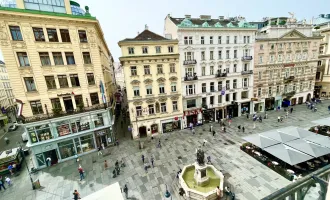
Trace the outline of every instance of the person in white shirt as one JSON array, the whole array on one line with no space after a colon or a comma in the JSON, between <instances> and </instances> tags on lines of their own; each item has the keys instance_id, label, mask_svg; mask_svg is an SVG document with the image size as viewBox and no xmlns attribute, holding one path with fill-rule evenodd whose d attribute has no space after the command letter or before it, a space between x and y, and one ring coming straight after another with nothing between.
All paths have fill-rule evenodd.
<instances>
[{"instance_id":1,"label":"person in white shirt","mask_svg":"<svg viewBox=\"0 0 330 200\"><path fill-rule=\"evenodd\" d=\"M49 157L47 157L46 161L47 167L51 166L51 158Z\"/></svg>"},{"instance_id":2,"label":"person in white shirt","mask_svg":"<svg viewBox=\"0 0 330 200\"><path fill-rule=\"evenodd\" d=\"M8 177L6 177L5 180L9 187L10 185L11 187L12 182L11 184L11 179Z\"/></svg>"}]
</instances>

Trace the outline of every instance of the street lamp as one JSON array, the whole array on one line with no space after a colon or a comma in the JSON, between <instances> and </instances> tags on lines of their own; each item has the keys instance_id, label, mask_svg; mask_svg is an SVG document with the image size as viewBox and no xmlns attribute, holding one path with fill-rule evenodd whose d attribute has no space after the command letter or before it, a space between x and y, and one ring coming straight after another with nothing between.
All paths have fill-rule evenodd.
<instances>
[{"instance_id":1,"label":"street lamp","mask_svg":"<svg viewBox=\"0 0 330 200\"><path fill-rule=\"evenodd\" d=\"M165 197L167 198L171 197L171 195L167 188L167 184L165 184L166 188Z\"/></svg>"},{"instance_id":2,"label":"street lamp","mask_svg":"<svg viewBox=\"0 0 330 200\"><path fill-rule=\"evenodd\" d=\"M20 147L20 151L23 155L23 157L27 170L30 177L30 180L32 185L32 189L35 190L35 185L33 184L33 180L29 169L28 165L26 161L25 155L23 151L23 149L20 142L17 142L17 143Z\"/></svg>"}]
</instances>

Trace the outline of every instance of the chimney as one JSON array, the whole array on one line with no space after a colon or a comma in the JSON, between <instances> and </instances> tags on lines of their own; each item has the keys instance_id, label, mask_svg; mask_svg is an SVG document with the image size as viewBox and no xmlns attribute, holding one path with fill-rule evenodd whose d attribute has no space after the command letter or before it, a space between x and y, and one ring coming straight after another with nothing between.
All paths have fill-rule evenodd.
<instances>
[{"instance_id":1,"label":"chimney","mask_svg":"<svg viewBox=\"0 0 330 200\"><path fill-rule=\"evenodd\" d=\"M191 19L191 15L187 14L185 16L186 19Z\"/></svg>"},{"instance_id":2,"label":"chimney","mask_svg":"<svg viewBox=\"0 0 330 200\"><path fill-rule=\"evenodd\" d=\"M219 16L219 20L222 20L220 21L224 20L224 16Z\"/></svg>"},{"instance_id":3,"label":"chimney","mask_svg":"<svg viewBox=\"0 0 330 200\"><path fill-rule=\"evenodd\" d=\"M148 26L149 25L145 24L145 30L148 30Z\"/></svg>"},{"instance_id":4,"label":"chimney","mask_svg":"<svg viewBox=\"0 0 330 200\"><path fill-rule=\"evenodd\" d=\"M167 13L167 17L171 17L171 16L170 12L168 15Z\"/></svg>"}]
</instances>

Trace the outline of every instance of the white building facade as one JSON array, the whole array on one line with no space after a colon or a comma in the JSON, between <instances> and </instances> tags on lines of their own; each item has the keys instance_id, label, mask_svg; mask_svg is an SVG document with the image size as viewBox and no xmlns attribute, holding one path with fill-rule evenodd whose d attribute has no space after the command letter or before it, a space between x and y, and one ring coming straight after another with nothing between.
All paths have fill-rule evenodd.
<instances>
[{"instance_id":1,"label":"white building facade","mask_svg":"<svg viewBox=\"0 0 330 200\"><path fill-rule=\"evenodd\" d=\"M248 23L241 17L226 19L220 16L218 19L211 19L211 16L203 15L198 18L191 18L190 14L182 18L174 18L168 15L165 20L165 28L164 33L166 37L179 40L180 64L182 78L183 110L184 125L187 127L192 123L195 125L206 123L224 118L228 115L235 117L239 116L244 113L250 113L252 106L251 99L253 96L253 72L254 66L253 61L255 36L256 28Z\"/></svg>"}]
</instances>

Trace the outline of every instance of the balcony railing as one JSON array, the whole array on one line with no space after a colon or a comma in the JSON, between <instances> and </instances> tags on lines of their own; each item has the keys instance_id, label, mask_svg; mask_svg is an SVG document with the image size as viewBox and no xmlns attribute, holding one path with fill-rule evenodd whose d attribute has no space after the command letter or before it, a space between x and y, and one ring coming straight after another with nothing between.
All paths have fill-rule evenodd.
<instances>
[{"instance_id":1,"label":"balcony railing","mask_svg":"<svg viewBox=\"0 0 330 200\"><path fill-rule=\"evenodd\" d=\"M219 78L217 77L227 77L227 73L217 73L216 72L215 77Z\"/></svg>"},{"instance_id":2,"label":"balcony railing","mask_svg":"<svg viewBox=\"0 0 330 200\"><path fill-rule=\"evenodd\" d=\"M21 116L23 123L30 123L45 120L50 119L72 115L78 114L91 111L103 109L105 109L109 106L106 104L99 104L95 105L87 107L81 107L71 111L67 111L57 110L53 109L53 113L41 114L35 116L27 117ZM48 112L47 110L46 112Z\"/></svg>"},{"instance_id":3,"label":"balcony railing","mask_svg":"<svg viewBox=\"0 0 330 200\"><path fill-rule=\"evenodd\" d=\"M198 80L198 78L195 72L194 75L188 75L186 74L185 78L184 76L184 81L189 81Z\"/></svg>"},{"instance_id":4,"label":"balcony railing","mask_svg":"<svg viewBox=\"0 0 330 200\"><path fill-rule=\"evenodd\" d=\"M253 70L249 70L245 71L242 71L241 74L244 75L253 74Z\"/></svg>"},{"instance_id":5,"label":"balcony railing","mask_svg":"<svg viewBox=\"0 0 330 200\"><path fill-rule=\"evenodd\" d=\"M242 59L242 61L249 61L253 59L253 57L251 56L243 56Z\"/></svg>"},{"instance_id":6,"label":"balcony railing","mask_svg":"<svg viewBox=\"0 0 330 200\"><path fill-rule=\"evenodd\" d=\"M294 80L296 78L294 76L290 76L288 77L284 77L284 81L286 82L290 82Z\"/></svg>"},{"instance_id":7,"label":"balcony railing","mask_svg":"<svg viewBox=\"0 0 330 200\"><path fill-rule=\"evenodd\" d=\"M295 95L295 91L290 91L292 92L284 92L282 95L282 96L291 97Z\"/></svg>"},{"instance_id":8,"label":"balcony railing","mask_svg":"<svg viewBox=\"0 0 330 200\"><path fill-rule=\"evenodd\" d=\"M195 60L184 60L183 63L183 65L193 65L197 64L197 61Z\"/></svg>"}]
</instances>

